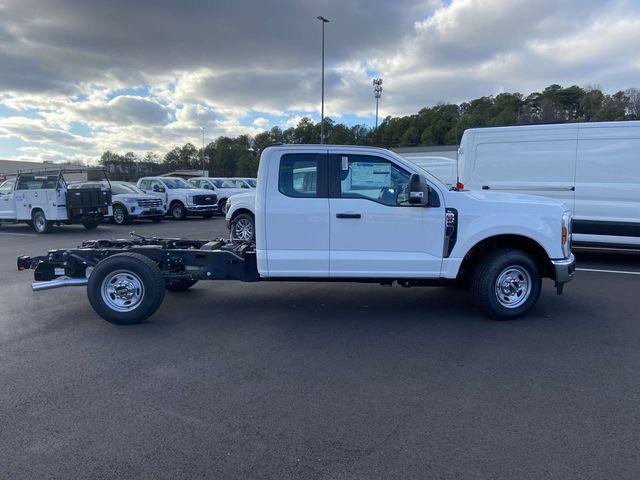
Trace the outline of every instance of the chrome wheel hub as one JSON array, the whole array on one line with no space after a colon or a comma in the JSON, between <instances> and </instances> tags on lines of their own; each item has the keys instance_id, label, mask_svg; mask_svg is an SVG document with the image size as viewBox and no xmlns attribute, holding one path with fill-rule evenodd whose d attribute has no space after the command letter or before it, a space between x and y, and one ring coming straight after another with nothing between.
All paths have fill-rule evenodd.
<instances>
[{"instance_id":1,"label":"chrome wheel hub","mask_svg":"<svg viewBox=\"0 0 640 480\"><path fill-rule=\"evenodd\" d=\"M117 224L123 223L124 219L124 210L123 212L122 208L117 208L115 209L114 210L114 219Z\"/></svg>"},{"instance_id":2,"label":"chrome wheel hub","mask_svg":"<svg viewBox=\"0 0 640 480\"><path fill-rule=\"evenodd\" d=\"M531 293L532 283L530 275L526 269L520 266L509 266L502 271L496 280L495 289L496 297L501 305L507 308L517 308L527 301Z\"/></svg>"},{"instance_id":3,"label":"chrome wheel hub","mask_svg":"<svg viewBox=\"0 0 640 480\"><path fill-rule=\"evenodd\" d=\"M250 241L253 236L253 226L251 222L247 219L239 219L235 224L234 230L235 234L235 238L244 241Z\"/></svg>"},{"instance_id":4,"label":"chrome wheel hub","mask_svg":"<svg viewBox=\"0 0 640 480\"><path fill-rule=\"evenodd\" d=\"M119 270L109 273L102 282L101 289L102 298L105 304L114 311L123 312L127 312L133 310L139 306L144 296L144 287L142 281L135 273L124 270Z\"/></svg>"}]
</instances>

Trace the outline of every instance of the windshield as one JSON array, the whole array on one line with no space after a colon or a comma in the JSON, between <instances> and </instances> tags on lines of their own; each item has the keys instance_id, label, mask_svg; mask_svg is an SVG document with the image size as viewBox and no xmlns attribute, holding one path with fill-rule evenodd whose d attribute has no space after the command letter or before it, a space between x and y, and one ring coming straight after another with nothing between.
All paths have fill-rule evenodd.
<instances>
[{"instance_id":1,"label":"windshield","mask_svg":"<svg viewBox=\"0 0 640 480\"><path fill-rule=\"evenodd\" d=\"M137 187L131 184L123 183L111 183L113 194L144 194L144 192Z\"/></svg>"},{"instance_id":2,"label":"windshield","mask_svg":"<svg viewBox=\"0 0 640 480\"><path fill-rule=\"evenodd\" d=\"M216 188L240 188L235 185L235 183L228 179L212 179L212 181Z\"/></svg>"},{"instance_id":3,"label":"windshield","mask_svg":"<svg viewBox=\"0 0 640 480\"><path fill-rule=\"evenodd\" d=\"M195 187L188 183L184 180L180 178L165 178L161 181L166 185L167 188L172 189L194 189Z\"/></svg>"},{"instance_id":4,"label":"windshield","mask_svg":"<svg viewBox=\"0 0 640 480\"><path fill-rule=\"evenodd\" d=\"M255 188L257 186L257 182L256 179L249 178L251 179L245 179L248 184L253 188Z\"/></svg>"},{"instance_id":5,"label":"windshield","mask_svg":"<svg viewBox=\"0 0 640 480\"><path fill-rule=\"evenodd\" d=\"M244 179L228 179L227 181L232 184L233 188L243 188L247 189L251 187L250 186Z\"/></svg>"}]
</instances>

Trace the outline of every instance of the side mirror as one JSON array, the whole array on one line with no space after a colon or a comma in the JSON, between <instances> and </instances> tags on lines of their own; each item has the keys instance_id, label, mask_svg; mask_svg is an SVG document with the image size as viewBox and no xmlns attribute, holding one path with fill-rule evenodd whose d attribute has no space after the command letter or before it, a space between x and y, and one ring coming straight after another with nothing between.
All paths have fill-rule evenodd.
<instances>
[{"instance_id":1,"label":"side mirror","mask_svg":"<svg viewBox=\"0 0 640 480\"><path fill-rule=\"evenodd\" d=\"M204 184L204 189L211 190L212 190L212 187L208 184Z\"/></svg>"},{"instance_id":2,"label":"side mirror","mask_svg":"<svg viewBox=\"0 0 640 480\"><path fill-rule=\"evenodd\" d=\"M428 184L423 176L416 174L412 174L410 177L408 187L408 203L414 206L439 207L440 203L438 195Z\"/></svg>"},{"instance_id":3,"label":"side mirror","mask_svg":"<svg viewBox=\"0 0 640 480\"><path fill-rule=\"evenodd\" d=\"M153 192L159 193L163 193L165 190L164 188L157 185L154 185L153 188Z\"/></svg>"}]
</instances>

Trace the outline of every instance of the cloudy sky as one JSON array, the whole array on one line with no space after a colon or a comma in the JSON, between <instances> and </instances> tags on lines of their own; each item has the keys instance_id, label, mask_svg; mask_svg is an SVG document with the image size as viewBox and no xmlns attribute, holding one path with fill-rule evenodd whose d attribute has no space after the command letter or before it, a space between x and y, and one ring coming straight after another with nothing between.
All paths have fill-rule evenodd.
<instances>
[{"instance_id":1,"label":"cloudy sky","mask_svg":"<svg viewBox=\"0 0 640 480\"><path fill-rule=\"evenodd\" d=\"M384 77L381 116L415 113L421 107L443 101L460 101L505 91L531 92L552 83L598 85L610 92L640 85L640 0L299 0L0 0L0 159L93 161L105 150L161 153L183 142L201 143L199 126L205 126L207 142L221 135L254 134L275 125L285 128L295 124L302 115L319 119L320 22L314 18L321 14L332 20L326 27L327 72L326 113L341 122L373 124L372 77Z\"/></svg>"}]
</instances>

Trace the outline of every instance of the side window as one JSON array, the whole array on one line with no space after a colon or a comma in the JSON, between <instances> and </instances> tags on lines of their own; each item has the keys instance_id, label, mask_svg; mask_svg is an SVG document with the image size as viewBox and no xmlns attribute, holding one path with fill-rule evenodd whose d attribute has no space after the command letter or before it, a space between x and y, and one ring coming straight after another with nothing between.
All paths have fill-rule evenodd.
<instances>
[{"instance_id":1,"label":"side window","mask_svg":"<svg viewBox=\"0 0 640 480\"><path fill-rule=\"evenodd\" d=\"M314 198L326 196L325 161L325 156L316 154L286 154L281 157L279 169L279 178L278 187L280 192L290 197L299 198Z\"/></svg>"},{"instance_id":2,"label":"side window","mask_svg":"<svg viewBox=\"0 0 640 480\"><path fill-rule=\"evenodd\" d=\"M155 180L151 182L151 190L154 191L158 190L159 191L166 190L166 189L165 185L161 182L157 180Z\"/></svg>"},{"instance_id":3,"label":"side window","mask_svg":"<svg viewBox=\"0 0 640 480\"><path fill-rule=\"evenodd\" d=\"M143 180L140 182L140 186L139 188L143 190L148 190L149 188L149 181L147 180Z\"/></svg>"},{"instance_id":4,"label":"side window","mask_svg":"<svg viewBox=\"0 0 640 480\"><path fill-rule=\"evenodd\" d=\"M370 200L390 206L407 205L407 190L410 174L401 168L389 161L380 157L360 155L338 155L340 178L340 198L360 198Z\"/></svg>"},{"instance_id":5,"label":"side window","mask_svg":"<svg viewBox=\"0 0 640 480\"><path fill-rule=\"evenodd\" d=\"M10 193L13 189L14 182L12 181L5 181L0 187L0 195L6 195Z\"/></svg>"}]
</instances>

